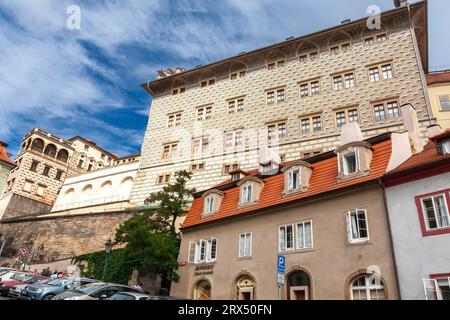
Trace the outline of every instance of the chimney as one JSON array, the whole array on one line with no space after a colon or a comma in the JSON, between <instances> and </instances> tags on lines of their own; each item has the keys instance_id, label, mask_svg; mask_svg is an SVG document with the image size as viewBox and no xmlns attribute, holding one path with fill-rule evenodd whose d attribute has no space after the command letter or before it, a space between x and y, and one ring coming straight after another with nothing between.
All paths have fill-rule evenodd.
<instances>
[{"instance_id":1,"label":"chimney","mask_svg":"<svg viewBox=\"0 0 450 320\"><path fill-rule=\"evenodd\" d=\"M442 129L439 124L435 124L427 127L428 137L431 138L438 135L442 133Z\"/></svg>"},{"instance_id":2,"label":"chimney","mask_svg":"<svg viewBox=\"0 0 450 320\"><path fill-rule=\"evenodd\" d=\"M407 6L408 5L408 1L406 0L394 0L394 5L396 8L403 7Z\"/></svg>"},{"instance_id":3,"label":"chimney","mask_svg":"<svg viewBox=\"0 0 450 320\"><path fill-rule=\"evenodd\" d=\"M341 128L340 145L341 146L345 145L352 142L363 141L364 139L360 128L358 123L356 122L352 122L345 125Z\"/></svg>"},{"instance_id":4,"label":"chimney","mask_svg":"<svg viewBox=\"0 0 450 320\"><path fill-rule=\"evenodd\" d=\"M418 119L416 111L414 107L409 103L401 106L401 112L405 129L408 131L410 143L412 150L413 154L420 153L423 149L423 143L420 132Z\"/></svg>"}]
</instances>

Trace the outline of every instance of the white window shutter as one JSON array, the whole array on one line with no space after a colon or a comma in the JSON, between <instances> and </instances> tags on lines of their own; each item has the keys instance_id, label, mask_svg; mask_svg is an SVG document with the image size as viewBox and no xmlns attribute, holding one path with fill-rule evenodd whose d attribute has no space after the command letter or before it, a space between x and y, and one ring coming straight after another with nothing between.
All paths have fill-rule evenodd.
<instances>
[{"instance_id":1,"label":"white window shutter","mask_svg":"<svg viewBox=\"0 0 450 320\"><path fill-rule=\"evenodd\" d=\"M346 213L346 220L347 232L348 242L350 243L352 240L352 231L350 215L350 211Z\"/></svg>"},{"instance_id":2,"label":"white window shutter","mask_svg":"<svg viewBox=\"0 0 450 320\"><path fill-rule=\"evenodd\" d=\"M337 155L338 169L338 173L342 173L341 159L341 155L339 152Z\"/></svg>"},{"instance_id":3,"label":"white window shutter","mask_svg":"<svg viewBox=\"0 0 450 320\"><path fill-rule=\"evenodd\" d=\"M210 261L211 259L211 253L212 241L210 240L209 239L206 243L206 261Z\"/></svg>"},{"instance_id":4,"label":"white window shutter","mask_svg":"<svg viewBox=\"0 0 450 320\"><path fill-rule=\"evenodd\" d=\"M355 148L355 158L356 164L355 162L356 168L356 172L359 172L360 170L360 153L358 148Z\"/></svg>"},{"instance_id":5,"label":"white window shutter","mask_svg":"<svg viewBox=\"0 0 450 320\"><path fill-rule=\"evenodd\" d=\"M195 261L195 252L196 246L195 242L191 241L189 243L188 261L190 263L194 263Z\"/></svg>"}]
</instances>

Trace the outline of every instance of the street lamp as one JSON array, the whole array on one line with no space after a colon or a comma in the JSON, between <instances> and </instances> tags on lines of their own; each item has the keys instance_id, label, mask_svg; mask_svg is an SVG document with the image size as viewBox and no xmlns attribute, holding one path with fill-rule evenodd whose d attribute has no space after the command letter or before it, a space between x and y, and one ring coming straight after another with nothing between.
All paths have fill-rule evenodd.
<instances>
[{"instance_id":1,"label":"street lamp","mask_svg":"<svg viewBox=\"0 0 450 320\"><path fill-rule=\"evenodd\" d=\"M105 279L106 271L108 262L108 258L112 251L113 244L110 238L105 244L105 261L103 273L102 280L103 282Z\"/></svg>"}]
</instances>

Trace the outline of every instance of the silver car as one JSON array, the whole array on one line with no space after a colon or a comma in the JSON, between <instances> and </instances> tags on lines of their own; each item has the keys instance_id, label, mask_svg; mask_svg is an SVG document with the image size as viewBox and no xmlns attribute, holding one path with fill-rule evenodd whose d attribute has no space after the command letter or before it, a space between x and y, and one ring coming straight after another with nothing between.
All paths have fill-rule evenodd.
<instances>
[{"instance_id":1,"label":"silver car","mask_svg":"<svg viewBox=\"0 0 450 320\"><path fill-rule=\"evenodd\" d=\"M138 290L128 286L117 284L106 283L102 283L96 282L97 283L88 284L83 286L76 289L69 290L63 293L57 295L51 300L105 300L120 292L126 292L141 293Z\"/></svg>"},{"instance_id":2,"label":"silver car","mask_svg":"<svg viewBox=\"0 0 450 320\"><path fill-rule=\"evenodd\" d=\"M109 300L139 300L152 300L152 296L143 293L129 292L119 292L110 297Z\"/></svg>"}]
</instances>

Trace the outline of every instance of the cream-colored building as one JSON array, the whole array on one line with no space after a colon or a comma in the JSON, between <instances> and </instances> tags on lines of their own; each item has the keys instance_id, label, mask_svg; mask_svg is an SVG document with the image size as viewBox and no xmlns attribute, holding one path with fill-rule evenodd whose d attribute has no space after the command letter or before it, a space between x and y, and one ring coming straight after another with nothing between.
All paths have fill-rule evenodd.
<instances>
[{"instance_id":1,"label":"cream-colored building","mask_svg":"<svg viewBox=\"0 0 450 320\"><path fill-rule=\"evenodd\" d=\"M65 180L55 204L52 209L52 214L72 214L81 212L86 213L111 211L116 210L122 210L130 208L129 199L132 187L139 165L137 161L135 161L107 167L94 171L70 177Z\"/></svg>"},{"instance_id":2,"label":"cream-colored building","mask_svg":"<svg viewBox=\"0 0 450 320\"><path fill-rule=\"evenodd\" d=\"M20 150L15 160L16 166L9 174L7 184L0 197L0 219L4 218L35 214L50 211L66 178L75 175L109 165L107 157L111 157L111 164L116 157L88 140L80 137L74 137L68 141L36 127L23 138Z\"/></svg>"},{"instance_id":3,"label":"cream-colored building","mask_svg":"<svg viewBox=\"0 0 450 320\"><path fill-rule=\"evenodd\" d=\"M282 160L293 160L332 150L337 146L341 126L350 122L359 122L365 138L404 128L404 120L399 110L402 105L411 104L417 112L422 139L427 137L427 127L435 122L428 100L425 76L428 65L426 2L419 2L408 6L399 7L381 14L380 29L368 29L366 19L347 22L332 28L248 52L187 71L181 68L161 70L157 79L141 86L153 96L150 118L143 145L140 166L130 200L139 206L151 192L158 191L180 169L191 170L194 174L190 185L203 190L225 179L228 172L236 169L249 170L258 166L258 153L261 148L271 145L281 156Z\"/></svg>"},{"instance_id":4,"label":"cream-colored building","mask_svg":"<svg viewBox=\"0 0 450 320\"><path fill-rule=\"evenodd\" d=\"M433 114L437 119L437 123L445 130L450 129L450 70L430 73L429 72L426 76L428 87L428 92Z\"/></svg>"}]
</instances>

